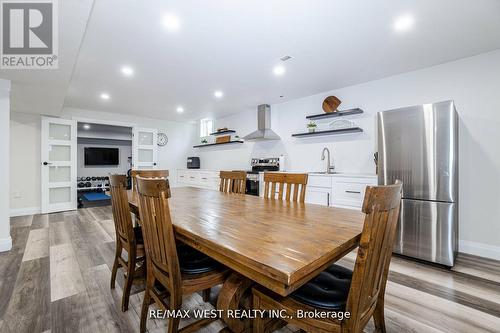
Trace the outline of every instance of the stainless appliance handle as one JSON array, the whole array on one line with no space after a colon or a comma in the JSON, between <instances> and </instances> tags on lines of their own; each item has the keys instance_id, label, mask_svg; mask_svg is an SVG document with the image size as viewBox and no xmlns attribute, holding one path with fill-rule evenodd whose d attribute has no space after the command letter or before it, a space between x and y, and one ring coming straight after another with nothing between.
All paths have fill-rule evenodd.
<instances>
[{"instance_id":1,"label":"stainless appliance handle","mask_svg":"<svg viewBox=\"0 0 500 333\"><path fill-rule=\"evenodd\" d=\"M327 192L327 206L330 206L330 194L331 193Z\"/></svg>"}]
</instances>

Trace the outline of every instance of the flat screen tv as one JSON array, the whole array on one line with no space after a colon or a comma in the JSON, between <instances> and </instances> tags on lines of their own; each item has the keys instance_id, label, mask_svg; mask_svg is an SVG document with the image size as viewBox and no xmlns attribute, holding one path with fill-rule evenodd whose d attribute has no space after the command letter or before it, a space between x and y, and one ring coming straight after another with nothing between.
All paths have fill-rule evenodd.
<instances>
[{"instance_id":1,"label":"flat screen tv","mask_svg":"<svg viewBox=\"0 0 500 333\"><path fill-rule=\"evenodd\" d=\"M111 148L89 147L84 147L84 162L85 166L102 166L119 165L119 148Z\"/></svg>"}]
</instances>

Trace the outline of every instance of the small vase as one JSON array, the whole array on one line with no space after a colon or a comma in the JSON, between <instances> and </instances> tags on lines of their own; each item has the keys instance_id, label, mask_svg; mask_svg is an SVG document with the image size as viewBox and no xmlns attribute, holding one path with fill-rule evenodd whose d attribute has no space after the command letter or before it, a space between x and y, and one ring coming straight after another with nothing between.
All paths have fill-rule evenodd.
<instances>
[{"instance_id":1,"label":"small vase","mask_svg":"<svg viewBox=\"0 0 500 333\"><path fill-rule=\"evenodd\" d=\"M308 128L309 133L314 133L315 132L315 128Z\"/></svg>"}]
</instances>

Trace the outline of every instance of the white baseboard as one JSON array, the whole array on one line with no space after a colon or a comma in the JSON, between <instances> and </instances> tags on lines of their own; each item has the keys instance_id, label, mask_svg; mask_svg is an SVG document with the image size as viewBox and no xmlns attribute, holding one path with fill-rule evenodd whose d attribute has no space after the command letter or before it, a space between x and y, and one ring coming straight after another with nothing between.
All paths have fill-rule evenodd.
<instances>
[{"instance_id":1,"label":"white baseboard","mask_svg":"<svg viewBox=\"0 0 500 333\"><path fill-rule=\"evenodd\" d=\"M12 246L12 240L10 236L7 238L0 239L0 252L3 252L11 250Z\"/></svg>"},{"instance_id":2,"label":"white baseboard","mask_svg":"<svg viewBox=\"0 0 500 333\"><path fill-rule=\"evenodd\" d=\"M39 214L41 213L41 208L39 207L26 207L24 208L20 208L10 209L10 215L11 217L20 216L30 215Z\"/></svg>"},{"instance_id":3,"label":"white baseboard","mask_svg":"<svg viewBox=\"0 0 500 333\"><path fill-rule=\"evenodd\" d=\"M482 243L475 242L463 240L459 240L459 252L465 253L482 257L491 258L491 259L500 260L500 246L496 246Z\"/></svg>"}]
</instances>

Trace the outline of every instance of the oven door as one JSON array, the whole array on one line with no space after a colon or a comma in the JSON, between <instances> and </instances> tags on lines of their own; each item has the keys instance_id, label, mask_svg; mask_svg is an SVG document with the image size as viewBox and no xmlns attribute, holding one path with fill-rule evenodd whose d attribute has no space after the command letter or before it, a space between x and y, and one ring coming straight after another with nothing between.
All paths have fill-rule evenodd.
<instances>
[{"instance_id":1,"label":"oven door","mask_svg":"<svg viewBox=\"0 0 500 333\"><path fill-rule=\"evenodd\" d=\"M246 183L246 194L250 195L259 196L259 181L257 180L252 180L247 178Z\"/></svg>"}]
</instances>

